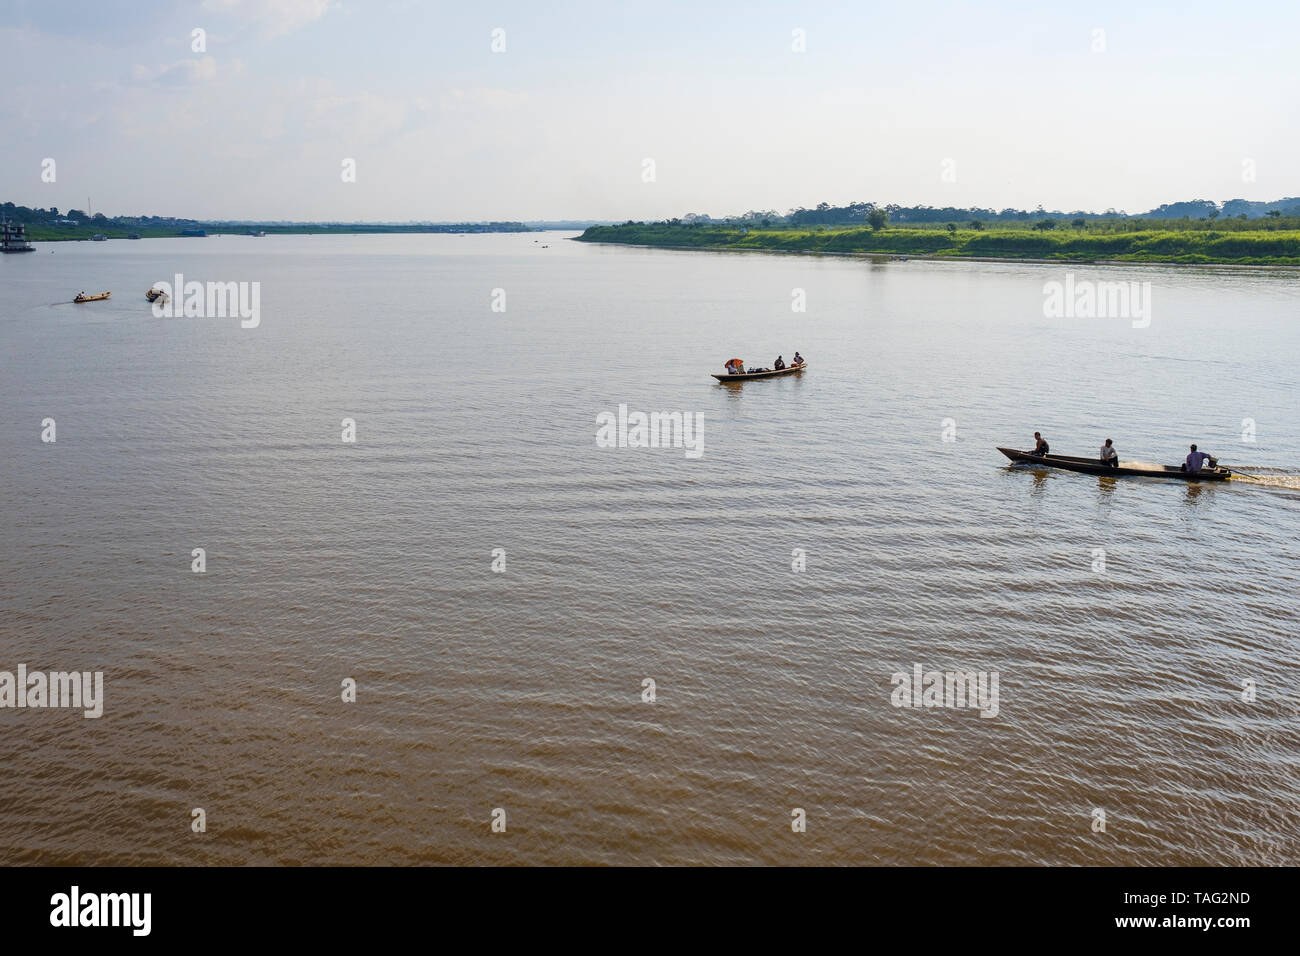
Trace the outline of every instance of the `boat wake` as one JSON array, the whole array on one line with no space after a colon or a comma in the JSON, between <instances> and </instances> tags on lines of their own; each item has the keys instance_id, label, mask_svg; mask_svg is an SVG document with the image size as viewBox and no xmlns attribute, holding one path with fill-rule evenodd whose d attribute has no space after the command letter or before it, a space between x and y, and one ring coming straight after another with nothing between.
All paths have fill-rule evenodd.
<instances>
[{"instance_id":1,"label":"boat wake","mask_svg":"<svg viewBox=\"0 0 1300 956\"><path fill-rule=\"evenodd\" d=\"M1234 468L1231 480L1244 482L1256 485L1300 491L1300 473L1294 470L1266 468L1254 469L1250 471L1242 471Z\"/></svg>"}]
</instances>

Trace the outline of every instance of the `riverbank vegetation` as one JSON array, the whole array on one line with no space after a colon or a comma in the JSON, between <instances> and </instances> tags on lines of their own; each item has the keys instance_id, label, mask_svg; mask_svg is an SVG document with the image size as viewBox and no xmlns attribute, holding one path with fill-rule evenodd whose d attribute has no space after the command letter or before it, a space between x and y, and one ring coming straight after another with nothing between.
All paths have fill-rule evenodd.
<instances>
[{"instance_id":1,"label":"riverbank vegetation","mask_svg":"<svg viewBox=\"0 0 1300 956\"><path fill-rule=\"evenodd\" d=\"M1300 216L1266 216L1260 219L1217 221L1128 219L1058 220L1045 217L1026 225L985 222L975 219L959 222L869 226L802 226L685 222L633 223L589 228L579 237L581 241L698 249L750 250L834 254L876 254L965 258L1045 259L1076 262L1107 261L1276 265L1300 266Z\"/></svg>"}]
</instances>

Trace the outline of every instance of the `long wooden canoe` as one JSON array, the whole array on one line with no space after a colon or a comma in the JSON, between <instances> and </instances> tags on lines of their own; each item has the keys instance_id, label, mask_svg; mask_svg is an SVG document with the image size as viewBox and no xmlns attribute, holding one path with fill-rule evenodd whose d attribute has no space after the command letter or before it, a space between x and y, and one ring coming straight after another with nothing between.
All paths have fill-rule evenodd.
<instances>
[{"instance_id":1,"label":"long wooden canoe","mask_svg":"<svg viewBox=\"0 0 1300 956\"><path fill-rule=\"evenodd\" d=\"M81 303L108 299L112 295L111 290L97 294L89 295L79 294L72 300L76 303Z\"/></svg>"},{"instance_id":2,"label":"long wooden canoe","mask_svg":"<svg viewBox=\"0 0 1300 956\"><path fill-rule=\"evenodd\" d=\"M1203 467L1200 472L1191 473L1183 471L1179 466L1148 465L1136 463L1125 464L1121 462L1116 468L1101 463L1099 459L1054 455L1037 456L1028 451L1020 451L998 446L999 451L1015 463L1044 467L1058 468L1077 472L1107 476L1168 478L1188 481L1221 481L1231 477L1231 470L1219 467Z\"/></svg>"},{"instance_id":3,"label":"long wooden canoe","mask_svg":"<svg viewBox=\"0 0 1300 956\"><path fill-rule=\"evenodd\" d=\"M731 383L755 379L775 377L801 372L808 367L808 362L799 365L789 366L783 369L757 372L749 372L741 374L733 374L727 373L721 374L711 373L712 377L722 382Z\"/></svg>"}]
</instances>

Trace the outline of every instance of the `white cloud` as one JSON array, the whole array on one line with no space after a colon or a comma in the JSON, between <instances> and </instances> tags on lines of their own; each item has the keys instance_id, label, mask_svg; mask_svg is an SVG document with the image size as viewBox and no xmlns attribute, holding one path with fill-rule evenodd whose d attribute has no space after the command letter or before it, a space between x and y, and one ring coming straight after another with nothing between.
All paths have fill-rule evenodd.
<instances>
[{"instance_id":1,"label":"white cloud","mask_svg":"<svg viewBox=\"0 0 1300 956\"><path fill-rule=\"evenodd\" d=\"M138 85L177 86L188 86L208 82L216 78L218 73L216 60L209 55L199 58L189 58L154 67L137 64L131 69L131 81Z\"/></svg>"},{"instance_id":2,"label":"white cloud","mask_svg":"<svg viewBox=\"0 0 1300 956\"><path fill-rule=\"evenodd\" d=\"M234 17L253 25L267 38L288 34L324 17L332 4L330 0L204 0L202 7L205 11Z\"/></svg>"},{"instance_id":3,"label":"white cloud","mask_svg":"<svg viewBox=\"0 0 1300 956\"><path fill-rule=\"evenodd\" d=\"M526 105L532 98L527 92L485 88L453 89L439 96L438 105L441 110L448 112L463 112L474 113L510 109ZM426 99L418 99L417 108L428 109L433 105Z\"/></svg>"},{"instance_id":4,"label":"white cloud","mask_svg":"<svg viewBox=\"0 0 1300 956\"><path fill-rule=\"evenodd\" d=\"M393 133L402 128L406 120L408 110L405 102L371 93L325 96L309 101L304 127L309 131L336 140L368 143Z\"/></svg>"}]
</instances>

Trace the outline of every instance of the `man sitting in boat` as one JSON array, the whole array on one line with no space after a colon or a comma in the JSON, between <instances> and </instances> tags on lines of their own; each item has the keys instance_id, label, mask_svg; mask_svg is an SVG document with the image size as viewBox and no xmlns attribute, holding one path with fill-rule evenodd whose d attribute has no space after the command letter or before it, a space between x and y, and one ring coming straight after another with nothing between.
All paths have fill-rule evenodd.
<instances>
[{"instance_id":1,"label":"man sitting in boat","mask_svg":"<svg viewBox=\"0 0 1300 956\"><path fill-rule=\"evenodd\" d=\"M794 354L792 361L792 366L798 366L804 364L804 359L797 350Z\"/></svg>"},{"instance_id":2,"label":"man sitting in boat","mask_svg":"<svg viewBox=\"0 0 1300 956\"><path fill-rule=\"evenodd\" d=\"M1112 443L1112 439L1108 438L1100 450L1100 457L1101 463L1113 468L1117 468L1119 464L1117 452Z\"/></svg>"},{"instance_id":3,"label":"man sitting in boat","mask_svg":"<svg viewBox=\"0 0 1300 956\"><path fill-rule=\"evenodd\" d=\"M1207 460L1212 461L1211 457L1207 453L1199 452L1195 443L1190 446L1190 452L1185 461L1182 470L1189 473L1198 473L1202 468L1204 464Z\"/></svg>"},{"instance_id":4,"label":"man sitting in boat","mask_svg":"<svg viewBox=\"0 0 1300 956\"><path fill-rule=\"evenodd\" d=\"M1050 451L1048 443L1039 432L1035 432L1034 435L1036 442L1031 454L1039 457L1047 455Z\"/></svg>"},{"instance_id":5,"label":"man sitting in boat","mask_svg":"<svg viewBox=\"0 0 1300 956\"><path fill-rule=\"evenodd\" d=\"M779 355L775 361L773 366L774 370L782 370L786 368L783 358L784 357Z\"/></svg>"}]
</instances>

